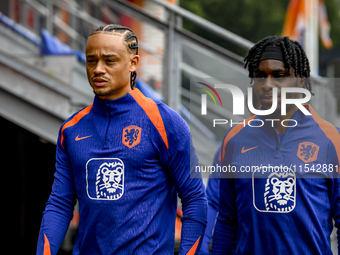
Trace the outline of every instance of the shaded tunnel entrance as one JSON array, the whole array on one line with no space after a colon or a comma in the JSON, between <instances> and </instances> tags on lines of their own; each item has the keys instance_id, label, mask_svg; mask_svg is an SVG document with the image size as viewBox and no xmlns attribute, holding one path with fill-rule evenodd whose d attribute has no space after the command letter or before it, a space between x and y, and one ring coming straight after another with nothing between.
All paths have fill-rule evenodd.
<instances>
[{"instance_id":1,"label":"shaded tunnel entrance","mask_svg":"<svg viewBox=\"0 0 340 255\"><path fill-rule=\"evenodd\" d=\"M6 239L4 248L9 249L15 254L35 254L39 230L43 212L48 198L51 191L55 169L55 156L56 146L40 138L34 134L24 129L1 117L0 118L1 142L2 180L5 202L2 207L6 214L5 225L9 224L7 233L5 233Z\"/></svg>"}]
</instances>

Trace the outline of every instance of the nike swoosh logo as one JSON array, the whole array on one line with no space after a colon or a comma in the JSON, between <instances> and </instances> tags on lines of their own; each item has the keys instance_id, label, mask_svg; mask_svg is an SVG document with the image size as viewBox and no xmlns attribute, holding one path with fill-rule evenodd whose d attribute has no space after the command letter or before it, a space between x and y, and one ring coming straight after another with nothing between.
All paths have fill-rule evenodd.
<instances>
[{"instance_id":1,"label":"nike swoosh logo","mask_svg":"<svg viewBox=\"0 0 340 255\"><path fill-rule=\"evenodd\" d=\"M256 146L248 149L244 149L244 147L242 148L241 153L244 153L249 151L258 147L259 146Z\"/></svg>"},{"instance_id":2,"label":"nike swoosh logo","mask_svg":"<svg viewBox=\"0 0 340 255\"><path fill-rule=\"evenodd\" d=\"M77 141L85 139L90 137L93 135L83 137L79 137L79 134L75 139L75 141Z\"/></svg>"}]
</instances>

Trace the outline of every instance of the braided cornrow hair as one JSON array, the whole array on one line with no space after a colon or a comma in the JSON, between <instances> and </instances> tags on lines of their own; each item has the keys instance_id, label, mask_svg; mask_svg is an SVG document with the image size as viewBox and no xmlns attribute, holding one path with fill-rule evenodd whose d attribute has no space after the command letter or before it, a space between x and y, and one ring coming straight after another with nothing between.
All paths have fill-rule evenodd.
<instances>
[{"instance_id":1,"label":"braided cornrow hair","mask_svg":"<svg viewBox=\"0 0 340 255\"><path fill-rule=\"evenodd\" d=\"M258 42L250 49L247 55L244 60L246 69L248 66L249 76L253 82L254 76L254 72L257 68L259 63L260 58L264 50L268 46L277 46L281 48L283 53L285 66L290 74L290 67L293 67L295 76L300 75L301 79L306 78L306 83L305 88L309 90L313 96L312 89L310 78L310 68L308 59L301 45L296 41L292 40L287 37L269 36Z\"/></svg>"},{"instance_id":2,"label":"braided cornrow hair","mask_svg":"<svg viewBox=\"0 0 340 255\"><path fill-rule=\"evenodd\" d=\"M110 24L105 26L101 26L98 28L92 33L89 36L100 33L107 33L112 34L116 33L119 34L123 34L124 38L123 39L126 44L128 52L133 54L138 55L138 41L137 37L134 32L130 29L126 27L116 24ZM130 81L130 85L132 89L133 89L136 83L137 72L135 71L131 73Z\"/></svg>"}]
</instances>

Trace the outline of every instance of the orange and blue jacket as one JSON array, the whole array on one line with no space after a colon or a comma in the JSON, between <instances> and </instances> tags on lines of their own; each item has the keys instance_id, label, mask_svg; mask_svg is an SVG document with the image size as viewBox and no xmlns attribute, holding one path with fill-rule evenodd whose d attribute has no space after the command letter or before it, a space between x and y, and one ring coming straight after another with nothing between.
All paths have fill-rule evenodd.
<instances>
[{"instance_id":1,"label":"orange and blue jacket","mask_svg":"<svg viewBox=\"0 0 340 255\"><path fill-rule=\"evenodd\" d=\"M330 235L333 229L333 220L336 228L340 228L340 187L339 174L340 140L339 129L321 118L317 114L310 106L306 105L311 115L305 115L298 109L293 117L294 121L283 123L288 126L284 134L278 134L272 126L272 121L266 121L266 116L254 116L245 121L246 126L240 123L229 130L222 143L220 166L226 171L221 173L220 186L219 210L213 235L212 254L332 254L330 243ZM225 168L230 166L230 172ZM251 126L247 125L251 119ZM338 241L340 235L338 230Z\"/></svg>"},{"instance_id":2,"label":"orange and blue jacket","mask_svg":"<svg viewBox=\"0 0 340 255\"><path fill-rule=\"evenodd\" d=\"M76 199L79 201L79 228L76 239L73 254L173 254L175 225L177 202L177 192L181 199L183 211L180 254L198 254L206 223L207 209L204 185L201 178L190 178L190 172L198 165L198 161L187 124L179 115L164 104L147 98L136 88L126 95L116 100L101 100L96 96L92 104L70 117L61 127L57 145L55 178L50 196L43 215L37 250L37 255L56 254L62 242L71 220Z\"/></svg>"}]
</instances>

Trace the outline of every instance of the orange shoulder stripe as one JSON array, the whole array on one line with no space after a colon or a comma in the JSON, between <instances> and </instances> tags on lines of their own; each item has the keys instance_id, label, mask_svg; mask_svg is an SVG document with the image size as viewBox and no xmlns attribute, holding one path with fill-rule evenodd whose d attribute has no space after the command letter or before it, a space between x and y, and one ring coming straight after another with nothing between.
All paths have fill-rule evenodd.
<instances>
[{"instance_id":1,"label":"orange shoulder stripe","mask_svg":"<svg viewBox=\"0 0 340 255\"><path fill-rule=\"evenodd\" d=\"M50 246L49 241L45 234L44 235L44 248L43 255L51 255Z\"/></svg>"},{"instance_id":2,"label":"orange shoulder stripe","mask_svg":"<svg viewBox=\"0 0 340 255\"><path fill-rule=\"evenodd\" d=\"M187 255L194 255L196 251L201 237L199 237L195 243L188 252Z\"/></svg>"},{"instance_id":3,"label":"orange shoulder stripe","mask_svg":"<svg viewBox=\"0 0 340 255\"><path fill-rule=\"evenodd\" d=\"M340 163L340 135L336 127L327 121L321 118L314 110L310 105L304 106L311 111L312 116L317 123L318 123L320 128L324 133L328 139L332 142L336 150L337 155L339 163Z\"/></svg>"},{"instance_id":4,"label":"orange shoulder stripe","mask_svg":"<svg viewBox=\"0 0 340 255\"><path fill-rule=\"evenodd\" d=\"M241 125L242 124L237 124L237 125L233 127L224 140L222 150L222 159L224 159L225 153L225 149L228 142L228 141L241 131L245 126ZM248 121L254 119L255 117L255 115L252 116L244 120L247 126Z\"/></svg>"},{"instance_id":5,"label":"orange shoulder stripe","mask_svg":"<svg viewBox=\"0 0 340 255\"><path fill-rule=\"evenodd\" d=\"M152 99L148 98L147 98L136 88L135 88L129 92L130 94L142 108L156 128L161 136L167 148L169 148L168 145L168 140L166 131L162 117L160 113L157 105Z\"/></svg>"},{"instance_id":6,"label":"orange shoulder stripe","mask_svg":"<svg viewBox=\"0 0 340 255\"><path fill-rule=\"evenodd\" d=\"M72 119L65 123L61 130L61 144L64 149L63 143L64 139L63 131L67 128L73 126L79 122L79 120L89 113L93 105L91 104L76 114Z\"/></svg>"},{"instance_id":7,"label":"orange shoulder stripe","mask_svg":"<svg viewBox=\"0 0 340 255\"><path fill-rule=\"evenodd\" d=\"M220 150L218 160L218 164L221 165L222 161L222 153Z\"/></svg>"}]
</instances>

